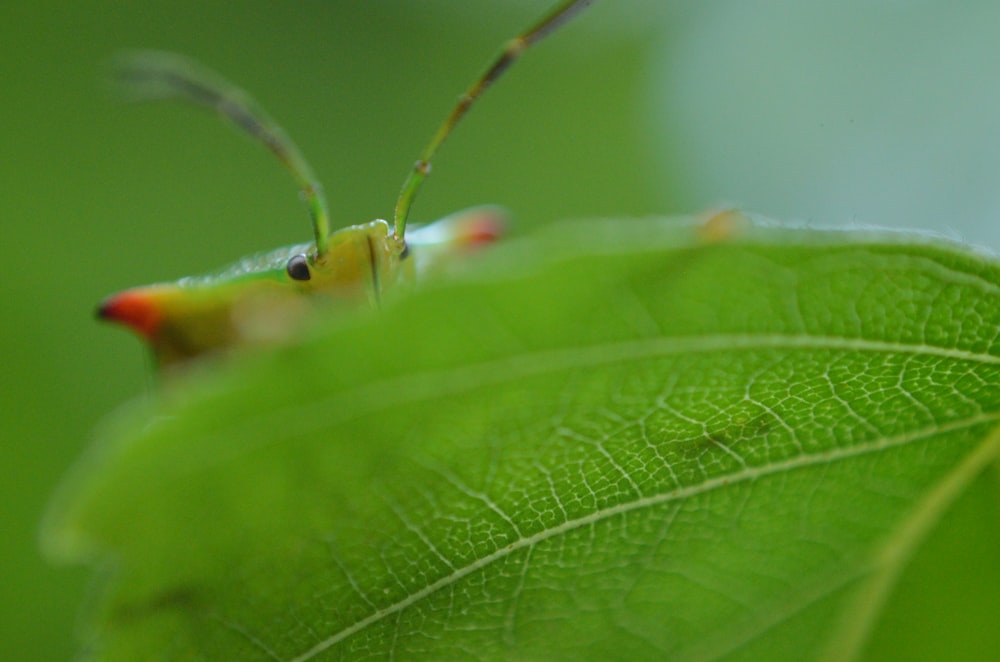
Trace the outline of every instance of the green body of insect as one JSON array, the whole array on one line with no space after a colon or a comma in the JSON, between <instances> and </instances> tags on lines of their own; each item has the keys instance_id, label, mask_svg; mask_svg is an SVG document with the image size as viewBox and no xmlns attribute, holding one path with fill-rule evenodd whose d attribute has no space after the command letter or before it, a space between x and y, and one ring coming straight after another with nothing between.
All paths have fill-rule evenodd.
<instances>
[{"instance_id":1,"label":"green body of insect","mask_svg":"<svg viewBox=\"0 0 1000 662\"><path fill-rule=\"evenodd\" d=\"M383 292L403 282L410 281L435 268L451 256L496 239L502 233L504 213L493 207L472 208L406 234L407 218L414 199L429 171L433 155L476 99L523 52L591 2L576 0L561 3L531 29L509 41L500 55L462 97L423 152L403 186L395 209L394 224L380 219L330 232L326 202L308 164L292 141L243 91L184 57L162 53L143 53L126 58L121 69L122 82L140 99L182 98L212 109L264 144L293 174L309 206L314 232L314 242L247 258L216 274L127 290L105 300L98 310L99 317L126 325L147 341L160 365L172 365L219 350L268 342L288 337L317 306L357 305L358 301L378 304Z\"/></svg>"}]
</instances>

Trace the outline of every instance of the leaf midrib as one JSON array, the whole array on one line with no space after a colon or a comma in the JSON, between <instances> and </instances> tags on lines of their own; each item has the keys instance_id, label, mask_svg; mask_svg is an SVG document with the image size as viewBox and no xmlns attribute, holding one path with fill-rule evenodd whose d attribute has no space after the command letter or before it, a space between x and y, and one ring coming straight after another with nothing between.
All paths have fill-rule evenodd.
<instances>
[{"instance_id":1,"label":"leaf midrib","mask_svg":"<svg viewBox=\"0 0 1000 662\"><path fill-rule=\"evenodd\" d=\"M871 555L872 574L855 596L853 607L843 610L844 617L838 627L831 628L825 652L820 658L825 660L856 659L867 641L876 617L884 605L907 563L919 545L964 490L1000 452L1000 426L995 426L974 449L938 481L914 507L909 515L903 518Z\"/></svg>"},{"instance_id":2,"label":"leaf midrib","mask_svg":"<svg viewBox=\"0 0 1000 662\"><path fill-rule=\"evenodd\" d=\"M358 385L309 402L265 410L258 416L248 415L240 426L194 437L196 446L207 448L218 434L241 436L241 444L234 452L199 462L188 462L176 470L185 474L208 470L275 443L271 430L282 429L284 438L314 435L330 427L429 399L458 394L473 389L566 370L681 354L763 349L817 349L939 357L987 365L1000 365L1000 356L926 344L913 344L846 337L779 334L715 334L702 336L639 339L524 353L478 363L398 376Z\"/></svg>"},{"instance_id":3,"label":"leaf midrib","mask_svg":"<svg viewBox=\"0 0 1000 662\"><path fill-rule=\"evenodd\" d=\"M671 656L676 660L684 661L722 658L763 635L812 604L853 582L868 577L850 607L841 610L844 615L837 627L831 627L820 657L827 660L856 659L867 642L869 630L889 593L912 554L964 488L1000 453L1000 425L998 425L973 449L932 487L914 506L908 516L902 518L870 552L853 560L853 572L840 572L822 579L790 599L785 598L763 610L768 614L749 623L744 621L713 635L706 645L694 647Z\"/></svg>"},{"instance_id":4,"label":"leaf midrib","mask_svg":"<svg viewBox=\"0 0 1000 662\"><path fill-rule=\"evenodd\" d=\"M902 435L877 439L845 448L839 448L808 455L801 455L761 467L749 467L734 473L708 479L699 484L675 489L666 493L648 496L617 504L523 537L465 566L459 567L447 575L402 599L335 633L290 660L290 662L303 662L312 658L367 627L375 624L386 617L401 611L425 598L473 573L522 549L528 548L581 527L591 525L612 517L635 511L701 495L717 489L797 469L819 465L825 462L836 462L912 443L933 436L964 429L985 423L1000 421L1000 413L983 414L942 425L936 425ZM995 430L990 439L1000 436Z\"/></svg>"}]
</instances>

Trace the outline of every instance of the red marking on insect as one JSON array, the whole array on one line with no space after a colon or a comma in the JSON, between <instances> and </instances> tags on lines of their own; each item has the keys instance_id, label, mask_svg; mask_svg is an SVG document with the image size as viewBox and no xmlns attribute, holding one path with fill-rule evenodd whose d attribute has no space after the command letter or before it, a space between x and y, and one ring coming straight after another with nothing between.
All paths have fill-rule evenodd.
<instances>
[{"instance_id":1,"label":"red marking on insect","mask_svg":"<svg viewBox=\"0 0 1000 662\"><path fill-rule=\"evenodd\" d=\"M152 338L156 332L162 320L162 308L147 289L141 290L129 290L109 297L102 302L97 311L98 317L124 324L146 338Z\"/></svg>"},{"instance_id":2,"label":"red marking on insect","mask_svg":"<svg viewBox=\"0 0 1000 662\"><path fill-rule=\"evenodd\" d=\"M469 247L480 247L495 242L505 234L505 223L502 215L494 213L486 214L470 223L462 229L461 243Z\"/></svg>"}]
</instances>

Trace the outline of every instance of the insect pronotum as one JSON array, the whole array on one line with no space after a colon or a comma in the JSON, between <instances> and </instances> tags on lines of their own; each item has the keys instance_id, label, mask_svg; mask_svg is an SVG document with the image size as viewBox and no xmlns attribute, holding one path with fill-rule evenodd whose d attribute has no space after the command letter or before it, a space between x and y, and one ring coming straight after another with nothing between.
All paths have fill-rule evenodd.
<instances>
[{"instance_id":1,"label":"insect pronotum","mask_svg":"<svg viewBox=\"0 0 1000 662\"><path fill-rule=\"evenodd\" d=\"M107 298L98 309L99 317L128 326L149 344L159 365L176 364L218 350L259 343L287 336L319 301L378 303L384 291L400 282L410 280L453 254L495 240L503 230L503 212L493 206L472 208L407 233L407 221L413 202L429 172L434 155L467 111L524 51L553 32L593 0L563 1L532 27L510 40L478 79L468 88L422 152L403 185L396 204L392 227L382 218L331 232L327 203L307 161L290 138L243 90L181 55L145 51L124 59L119 70L121 81L137 99L179 98L211 109L266 146L292 174L309 208L315 241L245 258L218 273L127 290Z\"/></svg>"}]
</instances>

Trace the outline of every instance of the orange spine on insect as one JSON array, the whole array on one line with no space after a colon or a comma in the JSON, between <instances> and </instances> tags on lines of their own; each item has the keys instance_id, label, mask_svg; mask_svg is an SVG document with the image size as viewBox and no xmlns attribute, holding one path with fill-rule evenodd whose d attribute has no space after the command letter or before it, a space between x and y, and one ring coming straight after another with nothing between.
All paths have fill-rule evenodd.
<instances>
[{"instance_id":1,"label":"orange spine on insect","mask_svg":"<svg viewBox=\"0 0 1000 662\"><path fill-rule=\"evenodd\" d=\"M181 55L152 52L136 53L122 60L119 77L132 97L139 100L178 98L206 107L262 143L291 172L309 209L313 227L313 242L246 258L215 274L133 289L109 297L99 306L98 317L129 327L149 344L161 365L171 365L220 350L249 346L285 339L299 327L315 307L378 305L386 291L437 270L459 256L498 239L504 233L506 213L497 207L474 207L423 227L414 226L407 235L407 220L414 198L428 174L433 155L476 100L525 51L589 4L590 0L573 0L560 3L538 23L511 41L464 94L428 144L404 185L397 201L392 227L381 218L331 232L327 202L310 166L292 140L242 89Z\"/></svg>"}]
</instances>

